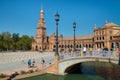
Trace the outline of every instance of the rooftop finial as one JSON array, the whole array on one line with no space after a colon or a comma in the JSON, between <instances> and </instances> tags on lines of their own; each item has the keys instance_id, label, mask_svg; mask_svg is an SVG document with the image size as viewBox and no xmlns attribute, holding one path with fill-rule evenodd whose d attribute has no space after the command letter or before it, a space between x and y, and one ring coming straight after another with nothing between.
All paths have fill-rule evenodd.
<instances>
[{"instance_id":1,"label":"rooftop finial","mask_svg":"<svg viewBox=\"0 0 120 80\"><path fill-rule=\"evenodd\" d=\"M43 6L41 4L41 11L39 12L45 12L43 10Z\"/></svg>"},{"instance_id":2,"label":"rooftop finial","mask_svg":"<svg viewBox=\"0 0 120 80\"><path fill-rule=\"evenodd\" d=\"M96 24L94 24L94 29L96 29Z\"/></svg>"},{"instance_id":3,"label":"rooftop finial","mask_svg":"<svg viewBox=\"0 0 120 80\"><path fill-rule=\"evenodd\" d=\"M105 23L106 24L109 22L106 20Z\"/></svg>"}]
</instances>

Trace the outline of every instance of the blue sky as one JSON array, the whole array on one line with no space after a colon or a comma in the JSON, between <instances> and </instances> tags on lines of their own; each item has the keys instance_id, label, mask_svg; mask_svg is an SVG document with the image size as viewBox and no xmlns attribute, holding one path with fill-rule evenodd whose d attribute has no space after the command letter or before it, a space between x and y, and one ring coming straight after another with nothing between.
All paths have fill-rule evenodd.
<instances>
[{"instance_id":1,"label":"blue sky","mask_svg":"<svg viewBox=\"0 0 120 80\"><path fill-rule=\"evenodd\" d=\"M72 25L74 21L75 21L77 25L76 28L76 34L77 36L91 34L93 33L93 27L95 23L98 26L96 27L100 27L104 25L106 20L109 22L113 22L119 25L120 25L120 0L0 0L0 33L3 32L7 31L11 33L20 33L18 34L23 35L25 34L31 36L35 36L36 32L36 29L38 25L38 21L40 17L40 13L41 5L44 7L45 18L47 30L47 34L50 35L54 32L55 32L56 27L55 22L55 16L54 16L57 11L60 15L59 28L59 34L63 34L65 36L72 36L73 34L73 27Z\"/></svg>"}]
</instances>

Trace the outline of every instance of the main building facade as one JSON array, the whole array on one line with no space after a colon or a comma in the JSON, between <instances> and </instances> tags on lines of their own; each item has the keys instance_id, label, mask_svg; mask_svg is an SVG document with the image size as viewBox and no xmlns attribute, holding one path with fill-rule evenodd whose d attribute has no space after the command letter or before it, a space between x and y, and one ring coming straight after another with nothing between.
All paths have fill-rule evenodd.
<instances>
[{"instance_id":1,"label":"main building facade","mask_svg":"<svg viewBox=\"0 0 120 80\"><path fill-rule=\"evenodd\" d=\"M93 49L101 48L102 49L106 47L110 50L111 49L120 47L120 26L117 25L111 22L107 22L109 23L105 23L104 26L100 27L101 28L96 28L96 25L94 25L94 33L90 35L80 36L76 36L76 48L77 50L81 50L84 46L85 47L88 49L92 48ZM46 31L46 24L44 18L44 13L43 9L41 9L40 14L40 18L38 22L38 26L36 32L36 37L35 42L32 43L32 50L39 51L48 50L46 51L51 51L55 50L55 48L56 36L54 32L51 36L47 36ZM74 46L74 37L72 36L63 36L62 33L59 37L59 43L58 47L59 51L63 50L64 51L69 50L73 50Z\"/></svg>"}]
</instances>

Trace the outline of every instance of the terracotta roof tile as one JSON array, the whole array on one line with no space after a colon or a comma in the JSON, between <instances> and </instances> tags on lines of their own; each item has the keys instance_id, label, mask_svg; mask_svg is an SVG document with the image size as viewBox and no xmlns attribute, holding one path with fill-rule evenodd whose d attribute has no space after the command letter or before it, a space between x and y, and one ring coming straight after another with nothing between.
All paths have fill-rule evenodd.
<instances>
[{"instance_id":1,"label":"terracotta roof tile","mask_svg":"<svg viewBox=\"0 0 120 80\"><path fill-rule=\"evenodd\" d=\"M74 37L77 39L90 39L94 37L94 35L92 34L89 35L79 36ZM75 38L72 36L63 36L63 40L73 40Z\"/></svg>"}]
</instances>

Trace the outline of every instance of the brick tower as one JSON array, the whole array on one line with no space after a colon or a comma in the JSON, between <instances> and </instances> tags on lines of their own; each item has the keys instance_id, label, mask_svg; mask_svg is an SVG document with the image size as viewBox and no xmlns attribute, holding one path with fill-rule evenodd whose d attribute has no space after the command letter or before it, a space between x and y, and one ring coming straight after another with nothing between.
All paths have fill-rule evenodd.
<instances>
[{"instance_id":1,"label":"brick tower","mask_svg":"<svg viewBox=\"0 0 120 80\"><path fill-rule=\"evenodd\" d=\"M33 50L42 51L45 49L46 49L47 38L46 33L46 24L44 18L44 12L42 7L40 13L40 18L38 22L38 26L36 32L36 39L35 43L32 44Z\"/></svg>"}]
</instances>

